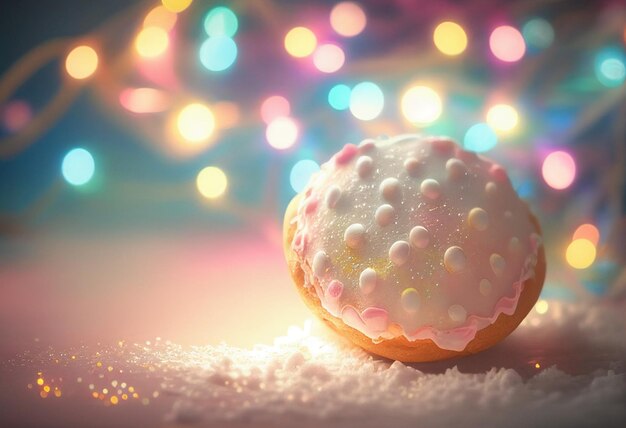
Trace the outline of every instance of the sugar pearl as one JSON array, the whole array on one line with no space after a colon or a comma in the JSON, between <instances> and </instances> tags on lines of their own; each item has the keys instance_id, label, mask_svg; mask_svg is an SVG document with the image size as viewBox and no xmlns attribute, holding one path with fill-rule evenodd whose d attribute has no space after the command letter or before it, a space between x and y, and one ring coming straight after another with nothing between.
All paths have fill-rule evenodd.
<instances>
[{"instance_id":1,"label":"sugar pearl","mask_svg":"<svg viewBox=\"0 0 626 428\"><path fill-rule=\"evenodd\" d=\"M375 288L377 283L377 274L375 270L371 268L367 268L362 271L359 277L359 286L361 290L364 294L368 294L372 292Z\"/></svg>"},{"instance_id":2,"label":"sugar pearl","mask_svg":"<svg viewBox=\"0 0 626 428\"><path fill-rule=\"evenodd\" d=\"M381 183L379 188L381 196L386 200L390 202L394 202L400 199L402 194L400 185L399 181L395 178L385 178Z\"/></svg>"},{"instance_id":3,"label":"sugar pearl","mask_svg":"<svg viewBox=\"0 0 626 428\"><path fill-rule=\"evenodd\" d=\"M410 253L410 245L405 241L397 241L389 248L389 258L394 264L398 266L402 265L408 261Z\"/></svg>"},{"instance_id":4,"label":"sugar pearl","mask_svg":"<svg viewBox=\"0 0 626 428\"><path fill-rule=\"evenodd\" d=\"M489 221L487 212L481 208L477 207L471 209L468 215L468 221L470 225L476 230L483 231L487 229Z\"/></svg>"},{"instance_id":5,"label":"sugar pearl","mask_svg":"<svg viewBox=\"0 0 626 428\"><path fill-rule=\"evenodd\" d=\"M360 156L357 160L356 165L356 169L358 174L360 178L366 178L372 173L373 169L373 161L371 157L367 156Z\"/></svg>"},{"instance_id":6,"label":"sugar pearl","mask_svg":"<svg viewBox=\"0 0 626 428\"><path fill-rule=\"evenodd\" d=\"M506 263L504 258L500 255L496 253L495 253L490 256L490 264L495 274L499 276L503 273L506 266Z\"/></svg>"},{"instance_id":7,"label":"sugar pearl","mask_svg":"<svg viewBox=\"0 0 626 428\"><path fill-rule=\"evenodd\" d=\"M323 251L319 251L314 255L312 266L314 274L319 277L323 276L328 270L328 266L330 261L327 254Z\"/></svg>"},{"instance_id":8,"label":"sugar pearl","mask_svg":"<svg viewBox=\"0 0 626 428\"><path fill-rule=\"evenodd\" d=\"M416 226L411 229L409 236L409 239L412 245L417 248L423 248L427 247L430 241L430 235L427 229L421 226Z\"/></svg>"},{"instance_id":9,"label":"sugar pearl","mask_svg":"<svg viewBox=\"0 0 626 428\"><path fill-rule=\"evenodd\" d=\"M446 163L446 167L447 175L448 179L453 180L458 180L465 176L467 172L467 167L464 162L460 160L455 158L450 158Z\"/></svg>"},{"instance_id":10,"label":"sugar pearl","mask_svg":"<svg viewBox=\"0 0 626 428\"><path fill-rule=\"evenodd\" d=\"M466 264L466 257L461 247L454 246L447 249L444 254L444 265L447 270L452 273L457 272L464 269Z\"/></svg>"},{"instance_id":11,"label":"sugar pearl","mask_svg":"<svg viewBox=\"0 0 626 428\"><path fill-rule=\"evenodd\" d=\"M376 221L379 226L384 227L390 224L394 220L395 216L395 209L391 205L387 204L383 204L376 209L375 216Z\"/></svg>"},{"instance_id":12,"label":"sugar pearl","mask_svg":"<svg viewBox=\"0 0 626 428\"><path fill-rule=\"evenodd\" d=\"M401 303L404 310L411 313L417 311L420 301L419 294L415 288L406 288L401 295Z\"/></svg>"},{"instance_id":13,"label":"sugar pearl","mask_svg":"<svg viewBox=\"0 0 626 428\"><path fill-rule=\"evenodd\" d=\"M414 177L418 175L420 167L420 164L418 160L414 158L409 158L404 161L404 165L403 163L405 169L409 175Z\"/></svg>"},{"instance_id":14,"label":"sugar pearl","mask_svg":"<svg viewBox=\"0 0 626 428\"><path fill-rule=\"evenodd\" d=\"M496 183L489 181L485 186L485 193L490 197L495 197L498 190Z\"/></svg>"},{"instance_id":15,"label":"sugar pearl","mask_svg":"<svg viewBox=\"0 0 626 428\"><path fill-rule=\"evenodd\" d=\"M361 247L364 243L365 239L365 227L361 224L356 223L349 226L346 229L344 233L344 240L347 246L354 249Z\"/></svg>"},{"instance_id":16,"label":"sugar pearl","mask_svg":"<svg viewBox=\"0 0 626 428\"><path fill-rule=\"evenodd\" d=\"M428 199L436 199L440 197L441 193L441 187L438 181L431 179L427 179L421 182L420 189L421 193L425 195Z\"/></svg>"},{"instance_id":17,"label":"sugar pearl","mask_svg":"<svg viewBox=\"0 0 626 428\"><path fill-rule=\"evenodd\" d=\"M448 310L449 317L454 321L457 322L462 322L466 321L467 313L464 307L460 305L456 304L455 304L451 306L450 306Z\"/></svg>"},{"instance_id":18,"label":"sugar pearl","mask_svg":"<svg viewBox=\"0 0 626 428\"><path fill-rule=\"evenodd\" d=\"M325 197L325 202L328 208L334 209L336 207L338 202L342 195L342 193L339 187L335 185L332 185L327 191Z\"/></svg>"}]
</instances>

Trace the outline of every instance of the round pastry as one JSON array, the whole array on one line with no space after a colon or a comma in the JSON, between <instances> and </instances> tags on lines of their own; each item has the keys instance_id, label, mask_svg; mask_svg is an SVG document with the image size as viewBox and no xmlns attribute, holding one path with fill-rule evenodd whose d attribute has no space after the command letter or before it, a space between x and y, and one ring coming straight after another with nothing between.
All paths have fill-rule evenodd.
<instances>
[{"instance_id":1,"label":"round pastry","mask_svg":"<svg viewBox=\"0 0 626 428\"><path fill-rule=\"evenodd\" d=\"M284 225L284 250L293 280L308 307L339 334L374 354L406 362L432 361L476 353L497 343L515 329L535 304L543 284L546 266L538 222L527 206L516 194L503 168L482 156L463 150L448 138L402 135L390 139L365 140L358 145L348 144L323 165L301 194L294 198L287 209Z\"/></svg>"}]
</instances>

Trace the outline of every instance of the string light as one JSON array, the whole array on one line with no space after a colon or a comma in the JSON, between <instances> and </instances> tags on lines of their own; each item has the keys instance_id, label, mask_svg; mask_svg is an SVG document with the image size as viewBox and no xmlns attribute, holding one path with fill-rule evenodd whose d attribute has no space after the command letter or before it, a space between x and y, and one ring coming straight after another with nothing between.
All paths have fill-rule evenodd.
<instances>
[{"instance_id":1,"label":"string light","mask_svg":"<svg viewBox=\"0 0 626 428\"><path fill-rule=\"evenodd\" d=\"M238 29L238 19L234 12L230 9L225 7L216 7L207 14L204 20L204 28L208 36L218 36L233 37L236 33Z\"/></svg>"},{"instance_id":2,"label":"string light","mask_svg":"<svg viewBox=\"0 0 626 428\"><path fill-rule=\"evenodd\" d=\"M487 113L486 118L487 123L496 131L507 132L511 131L518 125L519 117L517 110L512 106L505 104L497 104L490 108Z\"/></svg>"},{"instance_id":3,"label":"string light","mask_svg":"<svg viewBox=\"0 0 626 428\"><path fill-rule=\"evenodd\" d=\"M425 86L413 86L404 93L401 99L401 109L402 113L407 120L413 123L421 125L428 124L439 118L442 112L442 102L440 96L432 88Z\"/></svg>"},{"instance_id":4,"label":"string light","mask_svg":"<svg viewBox=\"0 0 626 428\"><path fill-rule=\"evenodd\" d=\"M357 84L352 90L350 96L350 103L349 108L354 117L361 120L366 121L374 119L380 115L384 107L384 96L382 91L379 86L372 82L366 82L368 81Z\"/></svg>"},{"instance_id":5,"label":"string light","mask_svg":"<svg viewBox=\"0 0 626 428\"><path fill-rule=\"evenodd\" d=\"M70 184L76 186L81 186L87 184L92 178L95 172L95 162L93 156L85 148L75 148L68 152L63 159L62 164L62 174L64 179Z\"/></svg>"},{"instance_id":6,"label":"string light","mask_svg":"<svg viewBox=\"0 0 626 428\"><path fill-rule=\"evenodd\" d=\"M571 155L563 151L557 151L550 154L544 159L542 167L542 174L546 184L554 189L560 190L568 188L574 181L576 173L576 165L574 160Z\"/></svg>"},{"instance_id":7,"label":"string light","mask_svg":"<svg viewBox=\"0 0 626 428\"><path fill-rule=\"evenodd\" d=\"M343 84L337 84L331 88L328 94L328 101L330 106L334 109L340 111L345 110L349 108L350 104L351 89L347 85Z\"/></svg>"},{"instance_id":8,"label":"string light","mask_svg":"<svg viewBox=\"0 0 626 428\"><path fill-rule=\"evenodd\" d=\"M312 175L320 170L320 167L315 161L306 159L298 161L292 168L290 174L290 183L294 191L297 193L301 192L307 185Z\"/></svg>"},{"instance_id":9,"label":"string light","mask_svg":"<svg viewBox=\"0 0 626 428\"><path fill-rule=\"evenodd\" d=\"M266 137L269 144L274 148L280 150L284 150L294 146L299 134L298 127L294 120L288 117L278 117L271 121L266 128Z\"/></svg>"},{"instance_id":10,"label":"string light","mask_svg":"<svg viewBox=\"0 0 626 428\"><path fill-rule=\"evenodd\" d=\"M177 128L181 136L186 140L193 143L204 142L213 134L215 126L215 120L212 111L205 105L198 103L192 103L183 108L178 115L177 122Z\"/></svg>"},{"instance_id":11,"label":"string light","mask_svg":"<svg viewBox=\"0 0 626 428\"><path fill-rule=\"evenodd\" d=\"M335 5L331 11L330 18L331 26L335 32L345 37L352 37L361 33L365 28L367 21L366 15L362 8L357 3L351 2L342 2Z\"/></svg>"},{"instance_id":12,"label":"string light","mask_svg":"<svg viewBox=\"0 0 626 428\"><path fill-rule=\"evenodd\" d=\"M287 52L292 56L297 58L301 58L309 56L315 51L317 44L317 39L314 33L309 29L305 27L295 27L288 31L284 40L284 46Z\"/></svg>"},{"instance_id":13,"label":"string light","mask_svg":"<svg viewBox=\"0 0 626 428\"><path fill-rule=\"evenodd\" d=\"M446 55L453 56L458 55L465 51L468 42L466 33L460 25L454 22L446 21L438 25L434 31L433 36L434 44L440 51Z\"/></svg>"},{"instance_id":14,"label":"string light","mask_svg":"<svg viewBox=\"0 0 626 428\"><path fill-rule=\"evenodd\" d=\"M227 69L233 65L237 57L238 52L236 42L229 37L221 36L211 37L204 41L200 49L199 55L202 65L210 71L222 71Z\"/></svg>"},{"instance_id":15,"label":"string light","mask_svg":"<svg viewBox=\"0 0 626 428\"><path fill-rule=\"evenodd\" d=\"M202 169L198 174L196 180L196 185L198 190L201 195L208 199L215 199L221 197L226 191L228 184L227 176L220 168L213 166L209 166Z\"/></svg>"},{"instance_id":16,"label":"string light","mask_svg":"<svg viewBox=\"0 0 626 428\"><path fill-rule=\"evenodd\" d=\"M464 137L464 149L480 153L490 150L496 146L497 142L497 136L493 129L487 123L477 123L469 128Z\"/></svg>"},{"instance_id":17,"label":"string light","mask_svg":"<svg viewBox=\"0 0 626 428\"><path fill-rule=\"evenodd\" d=\"M178 13L183 11L188 8L191 4L193 0L162 0L162 3L164 7L173 12Z\"/></svg>"},{"instance_id":18,"label":"string light","mask_svg":"<svg viewBox=\"0 0 626 428\"><path fill-rule=\"evenodd\" d=\"M509 26L498 26L491 34L489 40L489 45L491 50L495 57L505 62L514 62L520 60L524 55L526 48L524 40L521 33L516 28Z\"/></svg>"},{"instance_id":19,"label":"string light","mask_svg":"<svg viewBox=\"0 0 626 428\"><path fill-rule=\"evenodd\" d=\"M66 71L72 78L80 80L90 77L96 70L98 66L98 56L96 52L92 47L85 45L74 47L66 57L65 65Z\"/></svg>"},{"instance_id":20,"label":"string light","mask_svg":"<svg viewBox=\"0 0 626 428\"><path fill-rule=\"evenodd\" d=\"M260 110L261 118L265 123L269 123L273 120L278 117L285 117L290 115L291 110L289 101L285 97L278 95L274 95L267 98L262 102Z\"/></svg>"},{"instance_id":21,"label":"string light","mask_svg":"<svg viewBox=\"0 0 626 428\"><path fill-rule=\"evenodd\" d=\"M586 239L576 239L569 244L566 253L566 259L568 263L571 266L576 269L584 269L592 265L595 260L596 254L596 247L592 242Z\"/></svg>"},{"instance_id":22,"label":"string light","mask_svg":"<svg viewBox=\"0 0 626 428\"><path fill-rule=\"evenodd\" d=\"M332 73L338 71L343 65L345 61L345 55L343 51L339 46L332 44L325 44L318 47L314 54L313 61L316 68L320 71L326 73Z\"/></svg>"},{"instance_id":23,"label":"string light","mask_svg":"<svg viewBox=\"0 0 626 428\"><path fill-rule=\"evenodd\" d=\"M160 56L167 50L169 43L169 37L167 33L163 28L154 26L156 27L146 27L141 30L137 36L135 42L135 46L138 53L141 57L148 58L154 58Z\"/></svg>"}]
</instances>

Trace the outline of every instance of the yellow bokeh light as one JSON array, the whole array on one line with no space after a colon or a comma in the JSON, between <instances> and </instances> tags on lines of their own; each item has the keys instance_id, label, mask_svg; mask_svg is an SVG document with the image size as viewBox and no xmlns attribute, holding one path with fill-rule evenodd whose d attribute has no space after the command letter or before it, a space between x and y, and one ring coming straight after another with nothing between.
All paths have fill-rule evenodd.
<instances>
[{"instance_id":1,"label":"yellow bokeh light","mask_svg":"<svg viewBox=\"0 0 626 428\"><path fill-rule=\"evenodd\" d=\"M294 27L286 35L284 41L284 45L287 52L294 57L301 58L311 55L317 46L317 38L311 30L305 27Z\"/></svg>"},{"instance_id":2,"label":"yellow bokeh light","mask_svg":"<svg viewBox=\"0 0 626 428\"><path fill-rule=\"evenodd\" d=\"M535 308L536 312L540 314L544 314L548 312L549 306L548 302L545 300L541 299L540 301L539 299L535 305Z\"/></svg>"},{"instance_id":3,"label":"yellow bokeh light","mask_svg":"<svg viewBox=\"0 0 626 428\"><path fill-rule=\"evenodd\" d=\"M407 90L402 97L401 102L401 110L406 119L417 124L427 124L436 120L442 114L442 102L440 96L431 88L424 86L414 86Z\"/></svg>"},{"instance_id":4,"label":"yellow bokeh light","mask_svg":"<svg viewBox=\"0 0 626 428\"><path fill-rule=\"evenodd\" d=\"M497 104L490 108L487 113L486 118L487 123L496 131L508 132L514 129L518 125L519 117L517 110L510 105L504 104Z\"/></svg>"},{"instance_id":5,"label":"yellow bokeh light","mask_svg":"<svg viewBox=\"0 0 626 428\"><path fill-rule=\"evenodd\" d=\"M143 27L158 27L162 28L166 31L170 31L176 23L177 19L177 15L173 12L164 7L165 6L160 5L152 9L146 16L143 23Z\"/></svg>"},{"instance_id":6,"label":"yellow bokeh light","mask_svg":"<svg viewBox=\"0 0 626 428\"><path fill-rule=\"evenodd\" d=\"M177 13L182 11L186 9L191 5L192 1L193 0L162 0L162 3L164 7L170 11Z\"/></svg>"},{"instance_id":7,"label":"yellow bokeh light","mask_svg":"<svg viewBox=\"0 0 626 428\"><path fill-rule=\"evenodd\" d=\"M206 141L213 133L215 126L215 119L211 110L205 105L198 103L192 103L183 108L178 115L177 120L177 127L178 131L183 138L188 141L194 143Z\"/></svg>"},{"instance_id":8,"label":"yellow bokeh light","mask_svg":"<svg viewBox=\"0 0 626 428\"><path fill-rule=\"evenodd\" d=\"M167 32L161 27L152 26L150 27L146 27L140 31L135 41L135 47L140 56L147 58L153 58L159 56L165 52L169 44L169 38Z\"/></svg>"},{"instance_id":9,"label":"yellow bokeh light","mask_svg":"<svg viewBox=\"0 0 626 428\"><path fill-rule=\"evenodd\" d=\"M361 33L366 26L367 18L362 8L356 3L347 1L336 4L333 8L330 15L330 22L333 29L339 34L346 37L352 37Z\"/></svg>"},{"instance_id":10,"label":"yellow bokeh light","mask_svg":"<svg viewBox=\"0 0 626 428\"><path fill-rule=\"evenodd\" d=\"M119 401L117 396L112 396L110 399L111 404L115 405L118 404Z\"/></svg>"},{"instance_id":11,"label":"yellow bokeh light","mask_svg":"<svg viewBox=\"0 0 626 428\"><path fill-rule=\"evenodd\" d=\"M96 52L92 47L86 45L82 45L75 48L67 55L65 63L66 70L70 76L76 79L84 79L89 77L96 71L98 64L98 56Z\"/></svg>"},{"instance_id":12,"label":"yellow bokeh light","mask_svg":"<svg viewBox=\"0 0 626 428\"><path fill-rule=\"evenodd\" d=\"M568 247L566 253L567 262L575 269L584 269L590 266L595 261L596 255L596 248L592 242L586 239L577 239L572 241Z\"/></svg>"},{"instance_id":13,"label":"yellow bokeh light","mask_svg":"<svg viewBox=\"0 0 626 428\"><path fill-rule=\"evenodd\" d=\"M467 36L463 28L458 24L454 22L446 21L437 26L433 34L433 38L435 45L440 51L446 55L453 56L458 55L466 49L468 41Z\"/></svg>"},{"instance_id":14,"label":"yellow bokeh light","mask_svg":"<svg viewBox=\"0 0 626 428\"><path fill-rule=\"evenodd\" d=\"M209 166L201 170L198 175L196 181L197 188L201 195L209 199L214 199L220 197L225 193L228 183L227 177L221 169L213 166Z\"/></svg>"},{"instance_id":15,"label":"yellow bokeh light","mask_svg":"<svg viewBox=\"0 0 626 428\"><path fill-rule=\"evenodd\" d=\"M38 386L39 385L40 386L44 384L44 379L42 378L38 378L36 382Z\"/></svg>"}]
</instances>

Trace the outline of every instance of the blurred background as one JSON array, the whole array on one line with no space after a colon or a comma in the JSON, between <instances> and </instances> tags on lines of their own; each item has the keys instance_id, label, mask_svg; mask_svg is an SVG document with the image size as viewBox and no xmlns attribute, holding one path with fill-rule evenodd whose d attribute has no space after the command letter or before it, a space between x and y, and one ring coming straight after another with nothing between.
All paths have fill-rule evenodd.
<instances>
[{"instance_id":1,"label":"blurred background","mask_svg":"<svg viewBox=\"0 0 626 428\"><path fill-rule=\"evenodd\" d=\"M269 342L292 324L300 324L309 314L293 290L281 251L281 220L286 205L324 161L348 142L409 132L451 136L469 150L480 152L506 166L514 186L542 221L548 260L548 279L536 312L547 313L552 300L616 301L624 298L626 241L626 2L617 0L581 1L475 1L377 0L353 2L278 0L48 1L24 0L0 5L0 355L8 356L37 342L57 345L164 337L183 344L220 343L241 346Z\"/></svg>"}]
</instances>

